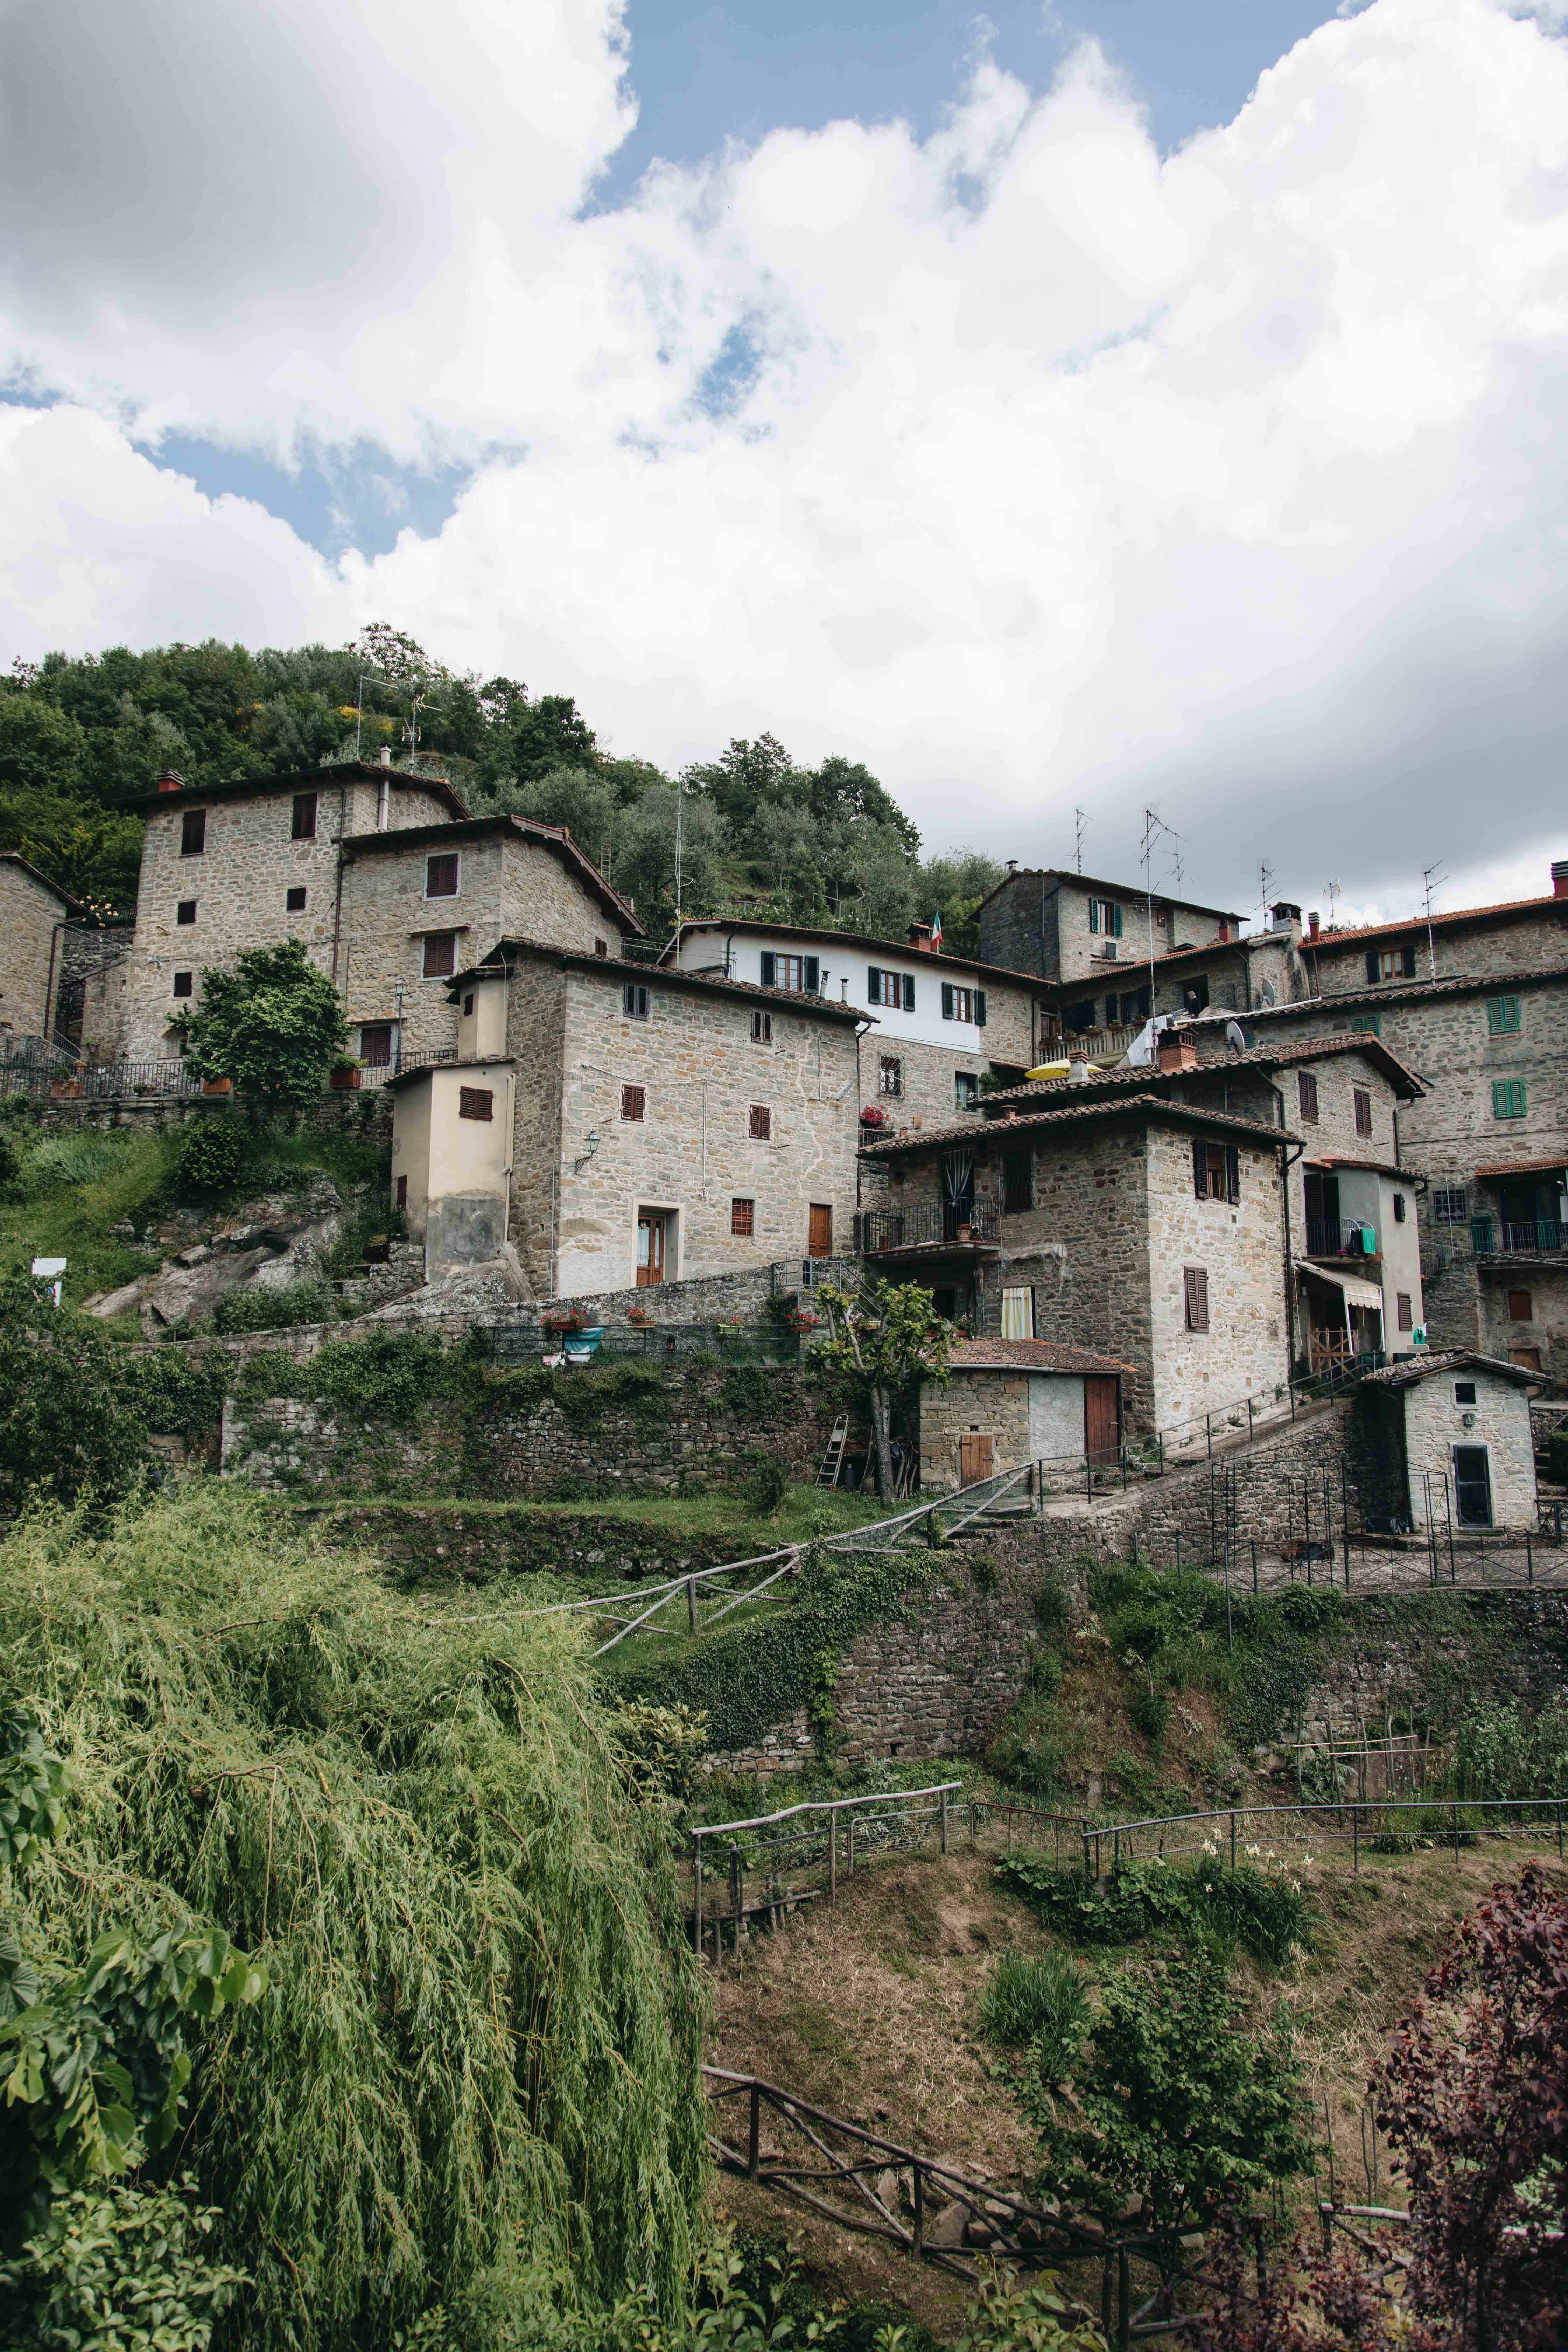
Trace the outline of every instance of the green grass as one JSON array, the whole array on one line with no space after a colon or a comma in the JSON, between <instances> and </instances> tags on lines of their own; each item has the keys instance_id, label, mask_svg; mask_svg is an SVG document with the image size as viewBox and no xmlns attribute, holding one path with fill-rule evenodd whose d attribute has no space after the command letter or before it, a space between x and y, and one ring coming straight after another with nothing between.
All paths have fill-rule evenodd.
<instances>
[{"instance_id":1,"label":"green grass","mask_svg":"<svg viewBox=\"0 0 1568 2352\"><path fill-rule=\"evenodd\" d=\"M731 1538L736 1558L812 1539L875 1521L885 1515L876 1497L865 1498L795 1483L776 1514L759 1517L742 1496L721 1494L679 1496L522 1501L477 1499L464 1496L358 1497L337 1506L343 1510L448 1511L484 1517L515 1516L538 1519L606 1519L669 1535ZM273 1508L321 1510L321 1503L307 1498L277 1501Z\"/></svg>"}]
</instances>

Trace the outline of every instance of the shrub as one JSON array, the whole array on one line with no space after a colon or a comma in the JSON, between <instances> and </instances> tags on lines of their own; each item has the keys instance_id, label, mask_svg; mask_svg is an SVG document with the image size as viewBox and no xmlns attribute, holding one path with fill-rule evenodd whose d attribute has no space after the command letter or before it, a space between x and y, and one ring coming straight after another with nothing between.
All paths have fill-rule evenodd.
<instances>
[{"instance_id":1,"label":"shrub","mask_svg":"<svg viewBox=\"0 0 1568 2352\"><path fill-rule=\"evenodd\" d=\"M1056 1653L1043 1648L1037 1648L1031 1656L1025 1678L1025 1687L1028 1693L1042 1697L1053 1696L1059 1689L1063 1674L1061 1660Z\"/></svg>"},{"instance_id":2,"label":"shrub","mask_svg":"<svg viewBox=\"0 0 1568 2352\"><path fill-rule=\"evenodd\" d=\"M982 2026L990 2039L1007 2046L1033 2046L1043 2081L1053 2084L1070 2074L1089 2016L1082 1964L1060 1951L1030 1956L1011 1950L1003 1952L988 1983L982 2002Z\"/></svg>"},{"instance_id":3,"label":"shrub","mask_svg":"<svg viewBox=\"0 0 1568 2352\"><path fill-rule=\"evenodd\" d=\"M237 1183L245 1156L245 1139L230 1117L207 1115L187 1123L181 1133L174 1171L177 1190L184 1196L196 1201L229 1194Z\"/></svg>"},{"instance_id":4,"label":"shrub","mask_svg":"<svg viewBox=\"0 0 1568 2352\"><path fill-rule=\"evenodd\" d=\"M1552 1433L1548 1444L1548 1475L1554 1484L1568 1486L1568 1429L1562 1429Z\"/></svg>"},{"instance_id":5,"label":"shrub","mask_svg":"<svg viewBox=\"0 0 1568 2352\"><path fill-rule=\"evenodd\" d=\"M1011 1856L997 1865L997 1878L1037 1911L1058 1933L1087 1945L1118 1945L1160 1931L1240 1943L1253 1957L1279 1964L1288 1958L1292 1946L1308 1940L1308 1914L1300 1885L1281 1869L1242 1864L1233 1871L1208 1858L1184 1869L1153 1859L1128 1864L1102 1883L1089 1882L1079 1871L1056 1869L1033 1856Z\"/></svg>"},{"instance_id":6,"label":"shrub","mask_svg":"<svg viewBox=\"0 0 1568 2352\"><path fill-rule=\"evenodd\" d=\"M213 2260L207 2244L222 2218L216 2210L198 2209L168 2189L145 2190L120 2183L76 2192L56 2203L46 2224L13 2258L0 2263L0 2303L11 2352L206 2352L216 2320L246 2283L246 2273Z\"/></svg>"},{"instance_id":7,"label":"shrub","mask_svg":"<svg viewBox=\"0 0 1568 2352\"><path fill-rule=\"evenodd\" d=\"M1453 1779L1460 1793L1474 1797L1521 1798L1559 1795L1568 1779L1568 1708L1559 1704L1528 1716L1516 1703L1493 1703L1475 1706L1459 1721L1455 1737Z\"/></svg>"},{"instance_id":8,"label":"shrub","mask_svg":"<svg viewBox=\"0 0 1568 2352\"><path fill-rule=\"evenodd\" d=\"M337 1319L338 1303L335 1294L328 1283L307 1280L280 1287L265 1287L250 1285L228 1293L219 1303L213 1320L216 1330L224 1335L303 1326Z\"/></svg>"},{"instance_id":9,"label":"shrub","mask_svg":"<svg viewBox=\"0 0 1568 2352\"><path fill-rule=\"evenodd\" d=\"M1162 1742L1169 1725L1170 1701L1167 1696L1149 1683L1137 1687L1129 1703L1129 1717L1134 1728L1152 1742Z\"/></svg>"},{"instance_id":10,"label":"shrub","mask_svg":"<svg viewBox=\"0 0 1568 2352\"><path fill-rule=\"evenodd\" d=\"M340 1001L331 981L310 962L301 940L290 938L279 945L242 952L233 972L205 971L200 1007L184 1019L187 1061L194 1074L204 1079L230 1077L243 1093L266 1097L278 1105L304 1106L324 1092L330 1065L346 1044L347 1031Z\"/></svg>"},{"instance_id":11,"label":"shrub","mask_svg":"<svg viewBox=\"0 0 1568 2352\"><path fill-rule=\"evenodd\" d=\"M1035 1613L1037 1622L1042 1632L1047 1634L1059 1633L1066 1630L1068 1620L1068 1606L1066 1592L1060 1584L1053 1580L1042 1584L1035 1598Z\"/></svg>"},{"instance_id":12,"label":"shrub","mask_svg":"<svg viewBox=\"0 0 1568 2352\"><path fill-rule=\"evenodd\" d=\"M773 1401L774 1391L768 1373L762 1368L753 1366L734 1368L727 1375L721 1387L720 1401L724 1410L744 1419L760 1419L767 1413Z\"/></svg>"},{"instance_id":13,"label":"shrub","mask_svg":"<svg viewBox=\"0 0 1568 2352\"><path fill-rule=\"evenodd\" d=\"M0 1503L14 1510L40 1490L69 1503L89 1489L100 1501L121 1497L135 1485L145 1464L146 1428L123 1383L121 1360L92 1320L53 1304L48 1286L17 1264L0 1276Z\"/></svg>"},{"instance_id":14,"label":"shrub","mask_svg":"<svg viewBox=\"0 0 1568 2352\"><path fill-rule=\"evenodd\" d=\"M752 1509L761 1516L772 1517L782 1506L789 1494L790 1481L788 1465L775 1455L768 1455L759 1462L747 1486L747 1498Z\"/></svg>"}]
</instances>

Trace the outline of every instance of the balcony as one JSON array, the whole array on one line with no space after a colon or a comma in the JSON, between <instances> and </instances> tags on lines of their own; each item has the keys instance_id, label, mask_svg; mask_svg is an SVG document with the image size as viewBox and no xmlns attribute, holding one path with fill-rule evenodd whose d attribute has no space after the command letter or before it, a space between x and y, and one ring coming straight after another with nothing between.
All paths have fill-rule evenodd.
<instances>
[{"instance_id":1,"label":"balcony","mask_svg":"<svg viewBox=\"0 0 1568 2352\"><path fill-rule=\"evenodd\" d=\"M1349 1260L1364 1265L1378 1262L1375 1230L1355 1220L1322 1221L1308 1218L1306 1255L1312 1259Z\"/></svg>"},{"instance_id":2,"label":"balcony","mask_svg":"<svg viewBox=\"0 0 1568 2352\"><path fill-rule=\"evenodd\" d=\"M1496 1220L1489 1216L1477 1216L1470 1220L1472 1248L1477 1258L1496 1256L1568 1257L1568 1224L1554 1219L1519 1222Z\"/></svg>"},{"instance_id":3,"label":"balcony","mask_svg":"<svg viewBox=\"0 0 1568 2352\"><path fill-rule=\"evenodd\" d=\"M918 1202L900 1208L864 1213L859 1221L861 1254L866 1256L958 1255L999 1246L999 1216L994 1202L983 1201L973 1203Z\"/></svg>"}]
</instances>

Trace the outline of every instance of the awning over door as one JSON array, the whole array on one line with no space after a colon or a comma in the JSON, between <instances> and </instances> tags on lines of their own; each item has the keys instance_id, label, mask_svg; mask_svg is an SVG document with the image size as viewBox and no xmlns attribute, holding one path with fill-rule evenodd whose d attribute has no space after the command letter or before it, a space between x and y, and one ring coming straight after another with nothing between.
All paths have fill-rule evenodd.
<instances>
[{"instance_id":1,"label":"awning over door","mask_svg":"<svg viewBox=\"0 0 1568 2352\"><path fill-rule=\"evenodd\" d=\"M1343 1294L1347 1304L1381 1312L1383 1307L1383 1293L1377 1286L1352 1276L1338 1273L1310 1263L1296 1261L1299 1275L1333 1286Z\"/></svg>"}]
</instances>

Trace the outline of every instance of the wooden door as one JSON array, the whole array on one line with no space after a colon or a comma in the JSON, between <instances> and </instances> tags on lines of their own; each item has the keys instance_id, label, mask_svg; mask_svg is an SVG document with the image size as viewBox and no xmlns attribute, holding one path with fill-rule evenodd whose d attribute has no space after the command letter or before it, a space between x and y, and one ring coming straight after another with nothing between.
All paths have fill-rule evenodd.
<instances>
[{"instance_id":1,"label":"wooden door","mask_svg":"<svg viewBox=\"0 0 1568 2352\"><path fill-rule=\"evenodd\" d=\"M1085 1375L1084 1380L1084 1438L1086 1456L1090 1463L1113 1463L1119 1458L1120 1442L1119 1380L1113 1375Z\"/></svg>"},{"instance_id":2,"label":"wooden door","mask_svg":"<svg viewBox=\"0 0 1568 2352\"><path fill-rule=\"evenodd\" d=\"M1462 1527L1489 1527L1493 1525L1489 1450L1486 1446L1457 1446L1453 1448L1454 1483L1458 1523Z\"/></svg>"},{"instance_id":3,"label":"wooden door","mask_svg":"<svg viewBox=\"0 0 1568 2352\"><path fill-rule=\"evenodd\" d=\"M809 1207L808 1254L813 1258L826 1258L832 1255L832 1204L810 1203Z\"/></svg>"},{"instance_id":4,"label":"wooden door","mask_svg":"<svg viewBox=\"0 0 1568 2352\"><path fill-rule=\"evenodd\" d=\"M960 1485L966 1487L989 1478L993 1475L994 1441L990 1433L966 1433L960 1436Z\"/></svg>"},{"instance_id":5,"label":"wooden door","mask_svg":"<svg viewBox=\"0 0 1568 2352\"><path fill-rule=\"evenodd\" d=\"M646 1286L662 1283L666 1277L666 1218L664 1213L646 1211L638 1213L636 1286Z\"/></svg>"}]
</instances>

